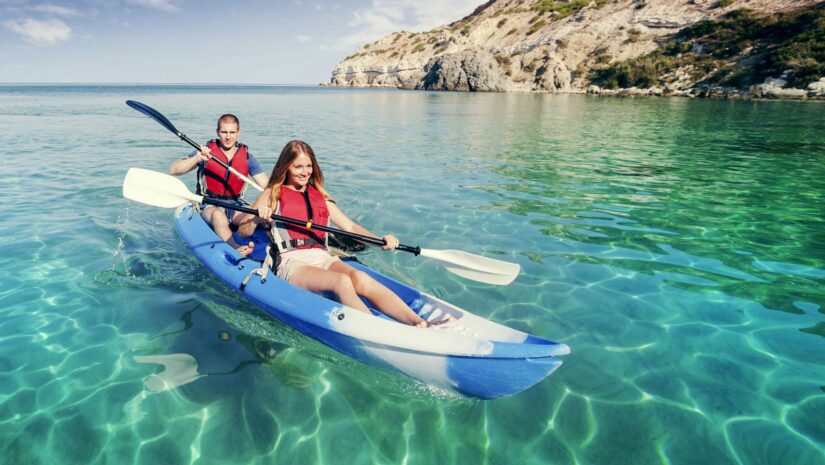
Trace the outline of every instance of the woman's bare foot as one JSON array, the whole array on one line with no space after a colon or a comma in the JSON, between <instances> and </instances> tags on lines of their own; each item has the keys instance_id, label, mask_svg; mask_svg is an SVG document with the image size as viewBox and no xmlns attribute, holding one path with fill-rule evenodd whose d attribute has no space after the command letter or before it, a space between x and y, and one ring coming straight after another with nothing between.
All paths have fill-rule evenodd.
<instances>
[{"instance_id":1,"label":"woman's bare foot","mask_svg":"<svg viewBox=\"0 0 825 465\"><path fill-rule=\"evenodd\" d=\"M252 253L254 248L254 243L249 241L248 245L242 245L238 247L235 249L239 254L243 256L247 256L251 254Z\"/></svg>"},{"instance_id":2,"label":"woman's bare foot","mask_svg":"<svg viewBox=\"0 0 825 465\"><path fill-rule=\"evenodd\" d=\"M421 328L433 327L441 325L455 321L455 318L449 315L445 318L440 320L430 321L422 320L414 326Z\"/></svg>"}]
</instances>

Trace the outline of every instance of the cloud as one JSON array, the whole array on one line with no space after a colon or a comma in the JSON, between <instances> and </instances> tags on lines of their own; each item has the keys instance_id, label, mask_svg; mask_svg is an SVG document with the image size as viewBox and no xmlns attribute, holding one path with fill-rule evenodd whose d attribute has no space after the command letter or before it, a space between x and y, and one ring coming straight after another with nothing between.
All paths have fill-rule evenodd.
<instances>
[{"instance_id":1,"label":"cloud","mask_svg":"<svg viewBox=\"0 0 825 465\"><path fill-rule=\"evenodd\" d=\"M54 45L63 41L69 40L72 34L71 28L64 22L58 19L49 19L43 20L27 19L16 21L7 21L3 23L6 28L20 35L26 40L37 45Z\"/></svg>"},{"instance_id":2,"label":"cloud","mask_svg":"<svg viewBox=\"0 0 825 465\"><path fill-rule=\"evenodd\" d=\"M5 5L9 5L13 7L17 5L24 5L26 4L28 0L0 0L0 6Z\"/></svg>"},{"instance_id":3,"label":"cloud","mask_svg":"<svg viewBox=\"0 0 825 465\"><path fill-rule=\"evenodd\" d=\"M171 0L126 0L127 3L156 9L168 12L173 12L179 10L179 7L171 2Z\"/></svg>"},{"instance_id":4,"label":"cloud","mask_svg":"<svg viewBox=\"0 0 825 465\"><path fill-rule=\"evenodd\" d=\"M30 8L32 11L36 11L38 12L56 16L63 16L65 17L76 16L80 13L78 11L72 8L51 4L44 4L40 5L37 5Z\"/></svg>"},{"instance_id":5,"label":"cloud","mask_svg":"<svg viewBox=\"0 0 825 465\"><path fill-rule=\"evenodd\" d=\"M479 0L457 0L446 2L439 0L373 0L368 8L354 10L352 19L347 25L355 31L338 41L339 49L354 49L361 45L375 40L394 32L403 30L416 32L425 31L459 20L472 12L479 4Z\"/></svg>"},{"instance_id":6,"label":"cloud","mask_svg":"<svg viewBox=\"0 0 825 465\"><path fill-rule=\"evenodd\" d=\"M308 35L297 35L296 38L299 43L304 44L308 43L312 41L312 37Z\"/></svg>"}]
</instances>

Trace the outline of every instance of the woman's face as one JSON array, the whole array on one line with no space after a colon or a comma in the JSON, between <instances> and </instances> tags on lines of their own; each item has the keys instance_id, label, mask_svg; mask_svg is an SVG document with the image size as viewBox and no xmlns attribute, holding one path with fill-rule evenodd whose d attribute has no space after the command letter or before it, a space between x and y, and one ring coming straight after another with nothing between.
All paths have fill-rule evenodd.
<instances>
[{"instance_id":1,"label":"woman's face","mask_svg":"<svg viewBox=\"0 0 825 465\"><path fill-rule=\"evenodd\" d=\"M289 166L288 169L287 183L298 189L303 189L308 184L313 172L312 162L309 156L301 152Z\"/></svg>"}]
</instances>

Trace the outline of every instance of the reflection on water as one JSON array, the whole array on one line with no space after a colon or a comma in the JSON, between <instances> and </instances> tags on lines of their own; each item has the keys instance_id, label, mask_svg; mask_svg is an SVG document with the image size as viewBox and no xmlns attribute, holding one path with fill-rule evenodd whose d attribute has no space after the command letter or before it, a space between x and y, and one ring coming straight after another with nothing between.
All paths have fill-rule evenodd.
<instances>
[{"instance_id":1,"label":"reflection on water","mask_svg":"<svg viewBox=\"0 0 825 465\"><path fill-rule=\"evenodd\" d=\"M484 187L502 199L496 204L540 227L541 232L561 241L549 244L551 253L573 260L610 265L649 274L659 271L678 272L712 280L724 293L757 301L771 309L800 313L793 300L821 300L820 286L825 275L825 230L822 219L825 189L820 166L810 165L820 143L806 143L798 138L816 136L800 129L805 117L783 127L765 129L778 122L765 120L771 114L754 109L754 104L734 106L719 102L705 102L701 109L682 102L680 111L643 113L630 123L620 114L634 105L621 102L599 103L600 112L582 112L581 133L530 134L529 142L512 151L495 171L505 176L505 183ZM703 112L719 110L725 117L703 126ZM574 147L585 142L599 141L582 151ZM561 124L560 118L546 115L549 124ZM585 98L576 102L581 106L598 105ZM656 102L650 106L675 105ZM573 150L556 150L559 145ZM631 130L635 138L626 137Z\"/></svg>"},{"instance_id":2,"label":"reflection on water","mask_svg":"<svg viewBox=\"0 0 825 465\"><path fill-rule=\"evenodd\" d=\"M149 364L158 364L163 366L163 370L159 373L151 375L145 382L146 388L150 391L156 393L176 388L194 381L205 375L197 372L197 360L189 354L169 354L167 355L141 356L133 356L133 360L138 363Z\"/></svg>"},{"instance_id":3,"label":"reflection on water","mask_svg":"<svg viewBox=\"0 0 825 465\"><path fill-rule=\"evenodd\" d=\"M309 387L312 381L301 369L290 364L282 354L286 354L286 350L295 350L286 346L274 344L262 338L256 338L241 334L237 338L238 342L254 356L254 360L244 360L240 362L230 371L223 373L199 373L197 359L191 355L182 353L159 355L136 355L132 357L135 362L143 364L157 364L163 367L161 372L153 374L145 380L146 387L150 392L156 393L176 388L195 381L206 376L231 375L250 365L260 364L268 368L272 374L286 386L301 389ZM226 330L220 332L221 340L230 341L231 337Z\"/></svg>"},{"instance_id":4,"label":"reflection on water","mask_svg":"<svg viewBox=\"0 0 825 465\"><path fill-rule=\"evenodd\" d=\"M825 463L825 364L825 144L825 107L801 102L730 102L677 99L616 99L581 96L470 94L298 88L75 87L53 88L0 87L0 143L28 165L50 167L25 178L14 163L1 164L0 247L0 444L9 463L411 463L629 464L688 463L741 464ZM121 200L122 176L131 165L162 171L189 149L155 123L124 106L125 99L139 99L159 109L195 140L210 138L219 113L236 112L244 122L244 140L263 164L271 166L285 141L298 137L312 144L326 173L328 188L346 213L372 231L395 233L404 243L437 249L459 249L519 263L523 273L508 287L468 282L419 257L368 250L357 253L367 264L494 321L569 344L574 350L553 377L516 396L489 402L458 398L349 360L265 315L206 271L175 236L170 212Z\"/></svg>"}]
</instances>

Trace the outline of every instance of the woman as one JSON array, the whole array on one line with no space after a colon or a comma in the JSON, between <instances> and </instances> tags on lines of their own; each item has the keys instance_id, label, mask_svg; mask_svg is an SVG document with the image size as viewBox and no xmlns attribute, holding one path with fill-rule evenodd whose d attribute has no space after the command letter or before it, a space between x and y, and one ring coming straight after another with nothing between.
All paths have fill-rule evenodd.
<instances>
[{"instance_id":1,"label":"woman","mask_svg":"<svg viewBox=\"0 0 825 465\"><path fill-rule=\"evenodd\" d=\"M396 295L369 275L354 268L329 254L327 250L325 234L319 231L272 221L269 217L276 212L282 216L293 217L324 226L331 222L342 230L370 236L374 235L347 217L337 206L324 187L324 177L311 147L303 141L293 140L283 148L269 178L268 186L259 196L252 207L258 211L258 216L246 213L238 213L239 233L242 237L249 237L260 224L269 229L270 248L273 253L277 251L279 258L273 264L273 268L278 276L292 284L315 293L333 292L341 303L367 313L371 312L359 297L363 296L371 302L382 312L401 322L423 328L429 325ZM392 234L383 237L386 244L381 249L388 250L396 248L400 242Z\"/></svg>"}]
</instances>

